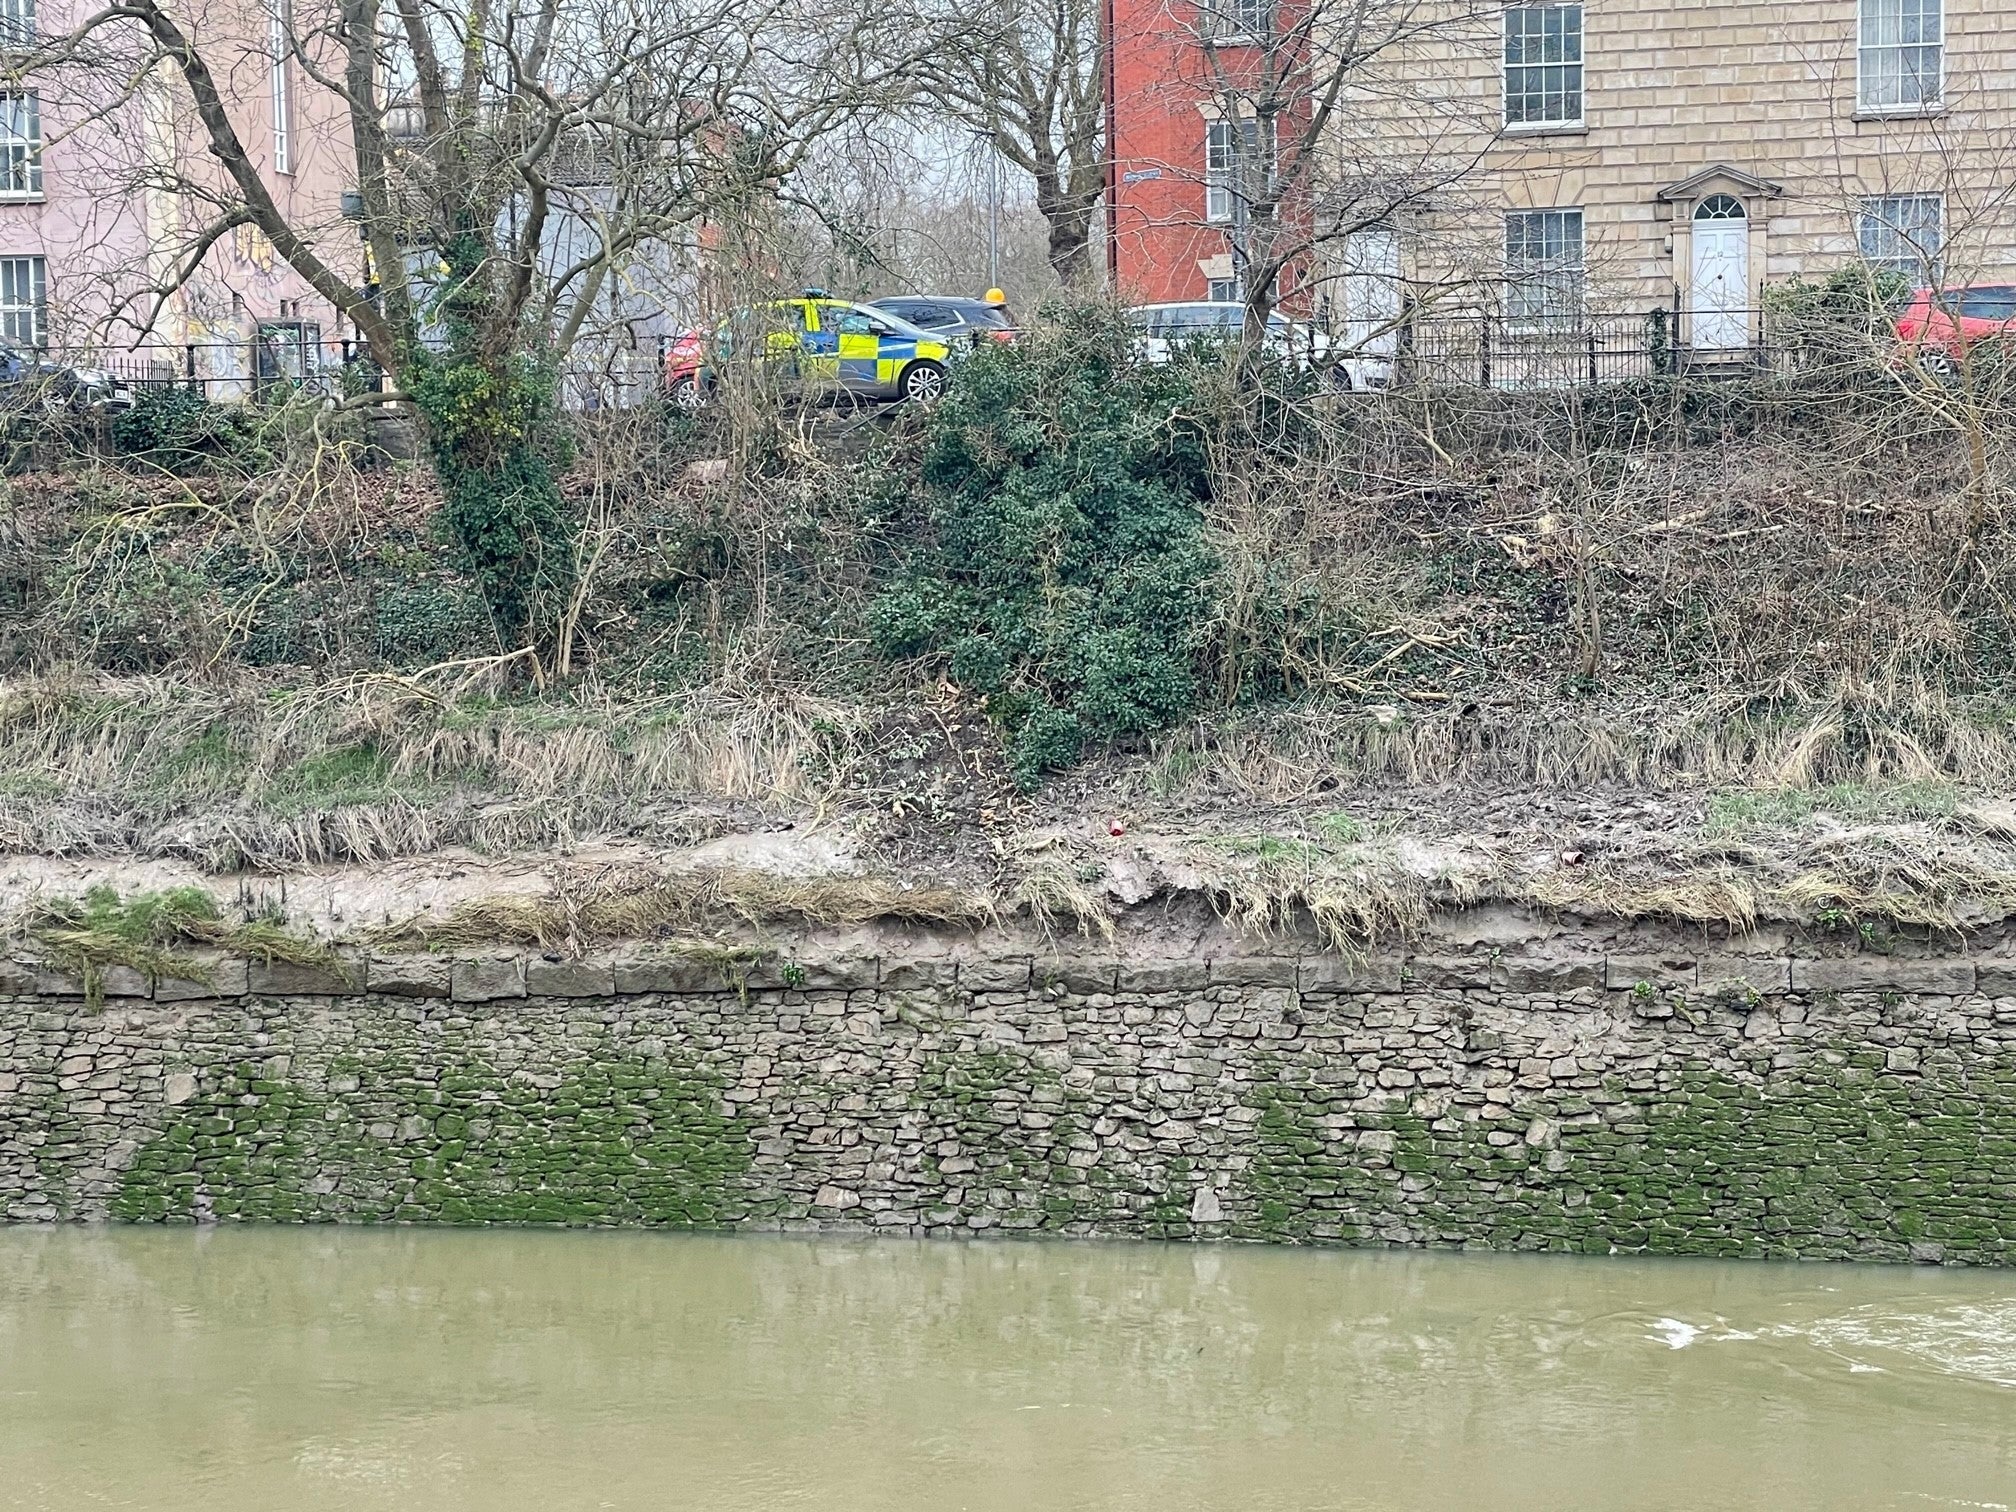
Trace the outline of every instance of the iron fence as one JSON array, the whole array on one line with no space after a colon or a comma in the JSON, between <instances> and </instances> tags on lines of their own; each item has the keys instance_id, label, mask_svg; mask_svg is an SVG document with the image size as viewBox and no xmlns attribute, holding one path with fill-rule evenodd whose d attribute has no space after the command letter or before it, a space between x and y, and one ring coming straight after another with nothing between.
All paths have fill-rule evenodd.
<instances>
[{"instance_id":1,"label":"iron fence","mask_svg":"<svg viewBox=\"0 0 2016 1512\"><path fill-rule=\"evenodd\" d=\"M353 340L277 342L249 341L170 344L150 343L112 348L55 346L35 354L40 362L64 370L110 374L119 387L136 392L151 389L184 389L218 402L274 402L297 394L336 395L377 387L380 375L365 343Z\"/></svg>"},{"instance_id":2,"label":"iron fence","mask_svg":"<svg viewBox=\"0 0 2016 1512\"><path fill-rule=\"evenodd\" d=\"M1538 390L1596 387L1682 374L1759 372L1785 376L1812 364L1817 348L1812 331L1794 329L1759 307L1695 314L1675 305L1635 313L1592 312L1539 320L1520 320L1497 312L1407 313L1389 329L1347 343L1354 384L1391 390L1424 387ZM299 394L341 396L379 388L383 376L360 340L299 340L140 345L117 349L52 349L41 357L60 366L109 372L127 389L182 388L219 402L277 402ZM575 413L634 409L663 399L670 334L620 332L576 347L557 375L561 407Z\"/></svg>"},{"instance_id":3,"label":"iron fence","mask_svg":"<svg viewBox=\"0 0 2016 1512\"><path fill-rule=\"evenodd\" d=\"M274 344L256 341L149 344L121 347L54 346L34 354L37 361L60 369L108 374L128 391L182 388L219 403L275 403L300 395L338 397L379 389L383 375L364 342L348 339ZM559 398L566 410L587 412L634 407L656 401L662 393L665 356L671 337L647 336L578 349L562 366L558 375Z\"/></svg>"},{"instance_id":4,"label":"iron fence","mask_svg":"<svg viewBox=\"0 0 2016 1512\"><path fill-rule=\"evenodd\" d=\"M1709 315L1662 307L1638 313L1588 313L1526 321L1490 312L1403 318L1385 343L1391 368L1389 388L1420 386L1529 390L1593 387L1693 372L1784 371L1790 354L1774 338L1773 323L1762 309L1718 310Z\"/></svg>"}]
</instances>

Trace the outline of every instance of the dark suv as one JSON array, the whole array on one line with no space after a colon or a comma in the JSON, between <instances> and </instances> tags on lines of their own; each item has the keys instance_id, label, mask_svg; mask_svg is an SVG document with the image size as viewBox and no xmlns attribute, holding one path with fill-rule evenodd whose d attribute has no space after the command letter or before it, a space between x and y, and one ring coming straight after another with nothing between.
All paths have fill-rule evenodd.
<instances>
[{"instance_id":1,"label":"dark suv","mask_svg":"<svg viewBox=\"0 0 2016 1512\"><path fill-rule=\"evenodd\" d=\"M964 341L976 345L985 340L1008 342L1014 339L1014 330L1005 308L978 299L960 296L901 295L868 301L869 307L886 311L951 343Z\"/></svg>"},{"instance_id":2,"label":"dark suv","mask_svg":"<svg viewBox=\"0 0 2016 1512\"><path fill-rule=\"evenodd\" d=\"M42 357L35 352L0 346L0 410L15 415L33 412L89 411L122 409L132 406L133 394L127 384L108 370L67 366Z\"/></svg>"}]
</instances>

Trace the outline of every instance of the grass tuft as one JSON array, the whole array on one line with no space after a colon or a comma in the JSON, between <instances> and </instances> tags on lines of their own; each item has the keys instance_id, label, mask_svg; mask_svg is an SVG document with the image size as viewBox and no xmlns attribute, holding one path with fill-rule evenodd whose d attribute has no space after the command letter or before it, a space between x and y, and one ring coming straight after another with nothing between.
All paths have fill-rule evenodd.
<instances>
[{"instance_id":1,"label":"grass tuft","mask_svg":"<svg viewBox=\"0 0 2016 1512\"><path fill-rule=\"evenodd\" d=\"M39 944L51 965L80 978L91 1006L102 1005L105 968L117 965L140 971L151 982L168 979L212 985L215 975L208 962L187 952L193 947L220 950L271 963L279 961L344 970L345 964L328 946L292 933L278 920L263 918L238 923L223 918L213 897L198 887L180 887L123 896L115 889L101 884L87 890L80 899L49 899L32 906L22 922L28 936Z\"/></svg>"},{"instance_id":2,"label":"grass tuft","mask_svg":"<svg viewBox=\"0 0 2016 1512\"><path fill-rule=\"evenodd\" d=\"M1065 928L1087 938L1096 933L1102 940L1111 942L1116 936L1117 920L1101 884L1104 869L1095 861L1075 855L1069 846L1056 840L1027 849L1020 858L1023 871L1008 900L1008 908L1027 912L1041 930L1053 935Z\"/></svg>"}]
</instances>

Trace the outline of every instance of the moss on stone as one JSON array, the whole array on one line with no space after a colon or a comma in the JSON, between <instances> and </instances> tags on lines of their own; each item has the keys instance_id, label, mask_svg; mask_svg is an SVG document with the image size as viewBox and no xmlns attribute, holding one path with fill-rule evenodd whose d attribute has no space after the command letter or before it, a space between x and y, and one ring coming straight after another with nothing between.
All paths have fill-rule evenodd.
<instances>
[{"instance_id":1,"label":"moss on stone","mask_svg":"<svg viewBox=\"0 0 2016 1512\"><path fill-rule=\"evenodd\" d=\"M737 1120L721 1108L722 1078L697 1064L611 1050L581 1057L546 1102L507 1099L509 1078L481 1059L465 1059L423 1075L418 1063L397 1054L342 1056L343 1094L314 1090L302 1080L270 1078L247 1066L213 1077L135 1157L110 1208L114 1218L159 1221L198 1214L285 1222L317 1218L475 1223L549 1223L700 1227L730 1224L749 1215L740 1179L749 1169L754 1145Z\"/></svg>"}]
</instances>

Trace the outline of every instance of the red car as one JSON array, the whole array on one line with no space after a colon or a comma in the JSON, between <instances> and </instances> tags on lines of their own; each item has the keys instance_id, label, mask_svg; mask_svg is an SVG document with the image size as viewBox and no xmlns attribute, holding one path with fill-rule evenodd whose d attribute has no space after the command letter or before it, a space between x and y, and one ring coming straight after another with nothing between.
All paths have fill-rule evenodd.
<instances>
[{"instance_id":1,"label":"red car","mask_svg":"<svg viewBox=\"0 0 2016 1512\"><path fill-rule=\"evenodd\" d=\"M1897 337L1926 369L1936 372L1950 371L1968 348L1984 340L2001 340L2016 336L2016 285L1995 284L1940 289L1918 289L1896 321Z\"/></svg>"},{"instance_id":2,"label":"red car","mask_svg":"<svg viewBox=\"0 0 2016 1512\"><path fill-rule=\"evenodd\" d=\"M675 405L688 410L701 408L706 400L699 382L699 374L707 352L708 332L698 329L688 329L675 336L666 349L664 360L664 379L667 393Z\"/></svg>"}]
</instances>

